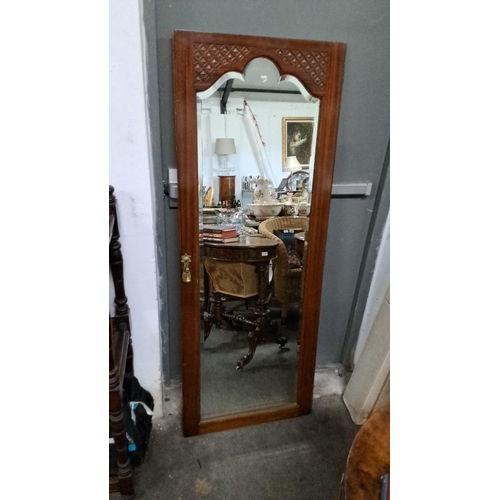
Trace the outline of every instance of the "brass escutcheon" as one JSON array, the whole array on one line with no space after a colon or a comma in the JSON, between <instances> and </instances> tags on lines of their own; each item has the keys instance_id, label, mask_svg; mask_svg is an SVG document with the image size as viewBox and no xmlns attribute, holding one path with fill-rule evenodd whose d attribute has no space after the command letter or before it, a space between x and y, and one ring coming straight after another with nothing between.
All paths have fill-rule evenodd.
<instances>
[{"instance_id":1,"label":"brass escutcheon","mask_svg":"<svg viewBox=\"0 0 500 500\"><path fill-rule=\"evenodd\" d=\"M181 262L183 266L182 275L182 280L187 283L191 282L191 273L189 268L189 264L191 261L191 256L187 254L184 254L181 258Z\"/></svg>"}]
</instances>

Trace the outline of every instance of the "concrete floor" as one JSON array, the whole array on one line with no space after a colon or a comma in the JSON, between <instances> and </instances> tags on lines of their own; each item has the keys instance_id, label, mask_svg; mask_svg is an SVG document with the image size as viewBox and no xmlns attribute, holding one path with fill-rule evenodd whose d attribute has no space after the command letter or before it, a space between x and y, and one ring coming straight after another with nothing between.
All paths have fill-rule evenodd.
<instances>
[{"instance_id":1,"label":"concrete floor","mask_svg":"<svg viewBox=\"0 0 500 500\"><path fill-rule=\"evenodd\" d=\"M317 376L319 382L316 386L312 414L302 417L188 438L182 437L180 387L173 386L167 389L165 396L169 401L164 403L164 419L155 422L145 460L134 472L136 495L136 500L193 500L197 499L224 500L295 500L336 500L342 475L349 449L358 427L352 421L338 392L343 388L336 377L336 373L329 371ZM112 493L109 500L118 500L122 497L117 493Z\"/></svg>"}]
</instances>

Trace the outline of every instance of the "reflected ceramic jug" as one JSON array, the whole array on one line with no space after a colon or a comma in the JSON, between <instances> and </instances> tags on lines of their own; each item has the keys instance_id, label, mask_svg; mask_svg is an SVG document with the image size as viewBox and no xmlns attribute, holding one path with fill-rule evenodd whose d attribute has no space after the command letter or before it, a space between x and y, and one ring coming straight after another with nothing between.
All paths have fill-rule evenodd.
<instances>
[{"instance_id":1,"label":"reflected ceramic jug","mask_svg":"<svg viewBox=\"0 0 500 500\"><path fill-rule=\"evenodd\" d=\"M308 216L310 213L310 204L305 202L300 202L298 205L298 215L301 216Z\"/></svg>"},{"instance_id":2,"label":"reflected ceramic jug","mask_svg":"<svg viewBox=\"0 0 500 500\"><path fill-rule=\"evenodd\" d=\"M258 179L257 182L256 187L254 190L254 204L260 204L275 203L277 198L276 193L271 181L267 179Z\"/></svg>"},{"instance_id":3,"label":"reflected ceramic jug","mask_svg":"<svg viewBox=\"0 0 500 500\"><path fill-rule=\"evenodd\" d=\"M285 202L283 205L283 215L286 216L297 216L298 214L298 205L297 203L289 202Z\"/></svg>"}]
</instances>

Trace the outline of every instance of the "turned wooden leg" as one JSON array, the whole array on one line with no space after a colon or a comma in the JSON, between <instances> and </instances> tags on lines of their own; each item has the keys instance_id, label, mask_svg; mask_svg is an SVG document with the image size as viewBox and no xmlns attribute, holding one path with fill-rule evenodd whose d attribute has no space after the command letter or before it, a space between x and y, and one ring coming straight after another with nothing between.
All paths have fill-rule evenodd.
<instances>
[{"instance_id":1,"label":"turned wooden leg","mask_svg":"<svg viewBox=\"0 0 500 500\"><path fill-rule=\"evenodd\" d=\"M266 331L269 320L268 316L269 312L268 308L269 298L267 293L268 283L269 262L260 262L256 264L256 269L258 280L258 296L255 311L256 317L256 327L248 333L247 340L249 349L247 354L238 361L235 369L240 370L251 361L255 353L256 347L261 340Z\"/></svg>"},{"instance_id":2,"label":"turned wooden leg","mask_svg":"<svg viewBox=\"0 0 500 500\"><path fill-rule=\"evenodd\" d=\"M111 240L109 246L109 265L113 280L115 291L115 297L114 301L115 307L115 319L117 328L123 321L130 332L128 299L125 292L123 264L123 259L121 249L120 236L118 224L116 222L113 226ZM133 351L131 335L129 339L126 366L126 373L133 374ZM116 199L113 193L114 189L111 185L109 188L109 205L110 213L113 213L116 221L117 216L116 205Z\"/></svg>"},{"instance_id":3,"label":"turned wooden leg","mask_svg":"<svg viewBox=\"0 0 500 500\"><path fill-rule=\"evenodd\" d=\"M204 340L207 339L211 332L212 325L215 323L216 327L220 329L224 311L223 303L226 298L219 292L214 292L213 296L210 300L212 303L212 307L210 312L204 314Z\"/></svg>"},{"instance_id":4,"label":"turned wooden leg","mask_svg":"<svg viewBox=\"0 0 500 500\"><path fill-rule=\"evenodd\" d=\"M278 337L278 325L270 320L268 306L272 296L271 292L271 288L269 284L269 263L260 263L255 267L258 274L259 296L255 312L257 319L258 329L262 341L265 341L268 336L272 335L281 348L286 344L288 339L285 337ZM283 306L286 316L286 302L282 306L282 324L283 322Z\"/></svg>"},{"instance_id":5,"label":"turned wooden leg","mask_svg":"<svg viewBox=\"0 0 500 500\"><path fill-rule=\"evenodd\" d=\"M223 302L225 299L220 292L215 292L214 295L214 309L213 311L215 319L215 324L217 328L221 327L222 316L223 310Z\"/></svg>"},{"instance_id":6,"label":"turned wooden leg","mask_svg":"<svg viewBox=\"0 0 500 500\"><path fill-rule=\"evenodd\" d=\"M281 324L284 326L286 323L287 310L287 306L286 302L282 302L284 303L281 303Z\"/></svg>"},{"instance_id":7,"label":"turned wooden leg","mask_svg":"<svg viewBox=\"0 0 500 500\"><path fill-rule=\"evenodd\" d=\"M207 340L211 332L212 324L213 326L214 320L213 315L212 315L208 313L204 313L204 319L203 317L204 325L204 340Z\"/></svg>"},{"instance_id":8,"label":"turned wooden leg","mask_svg":"<svg viewBox=\"0 0 500 500\"><path fill-rule=\"evenodd\" d=\"M115 449L118 469L119 487L121 494L125 500L132 500L135 496L133 487L132 470L128 454L128 447L121 403L120 386L118 378L118 373L114 361L112 347L112 335L111 318L110 320L109 365L109 418L111 434L114 440Z\"/></svg>"},{"instance_id":9,"label":"turned wooden leg","mask_svg":"<svg viewBox=\"0 0 500 500\"><path fill-rule=\"evenodd\" d=\"M118 483L120 492L125 500L132 500L135 496L133 485L132 470L127 449L128 446L123 418L123 413L120 409L116 411L111 411L111 406L116 404L111 401L114 394L120 406L120 398L118 393L114 392L110 394L110 410L109 417L111 432L114 442L118 468Z\"/></svg>"},{"instance_id":10,"label":"turned wooden leg","mask_svg":"<svg viewBox=\"0 0 500 500\"><path fill-rule=\"evenodd\" d=\"M287 342L287 337L278 337L278 325L270 320L268 307L271 297L269 283L269 262L260 262L256 264L256 271L258 275L258 296L255 311L256 319L253 323L257 326L249 334L247 339L249 349L247 354L238 361L236 369L240 370L251 361L255 353L257 344L263 342L271 335L282 348ZM238 316L234 318L239 321L243 319ZM242 320L245 322L250 323L250 322Z\"/></svg>"}]
</instances>

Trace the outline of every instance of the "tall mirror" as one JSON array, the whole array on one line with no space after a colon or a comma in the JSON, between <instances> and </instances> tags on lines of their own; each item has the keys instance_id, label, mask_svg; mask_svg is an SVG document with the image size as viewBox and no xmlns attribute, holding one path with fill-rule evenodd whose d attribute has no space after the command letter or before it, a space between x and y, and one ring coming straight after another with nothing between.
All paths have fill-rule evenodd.
<instances>
[{"instance_id":1,"label":"tall mirror","mask_svg":"<svg viewBox=\"0 0 500 500\"><path fill-rule=\"evenodd\" d=\"M200 391L201 421L239 413L272 408L293 404L296 400L297 377L302 300L302 277L307 264L306 253L318 115L320 100L310 95L300 81L293 77L282 76L275 65L267 58L254 58L246 65L243 74L227 73L206 91L197 93L198 167L200 191L200 294L202 310L200 360ZM246 249L228 249L227 260L220 255L215 259L210 253L221 250L219 243L231 242L252 246L254 238L264 238L262 221L268 226L267 230L282 241L277 243L285 250L269 261L270 267L265 277L266 311L269 327L254 350L250 346L256 325L255 318L259 293L256 263L247 262Z\"/></svg>"},{"instance_id":2,"label":"tall mirror","mask_svg":"<svg viewBox=\"0 0 500 500\"><path fill-rule=\"evenodd\" d=\"M340 87L345 49L344 44L174 31L174 79L176 150L179 185L179 222L182 280L181 288L183 360L183 422L185 436L307 414L311 411L321 279L340 98Z\"/></svg>"}]
</instances>

